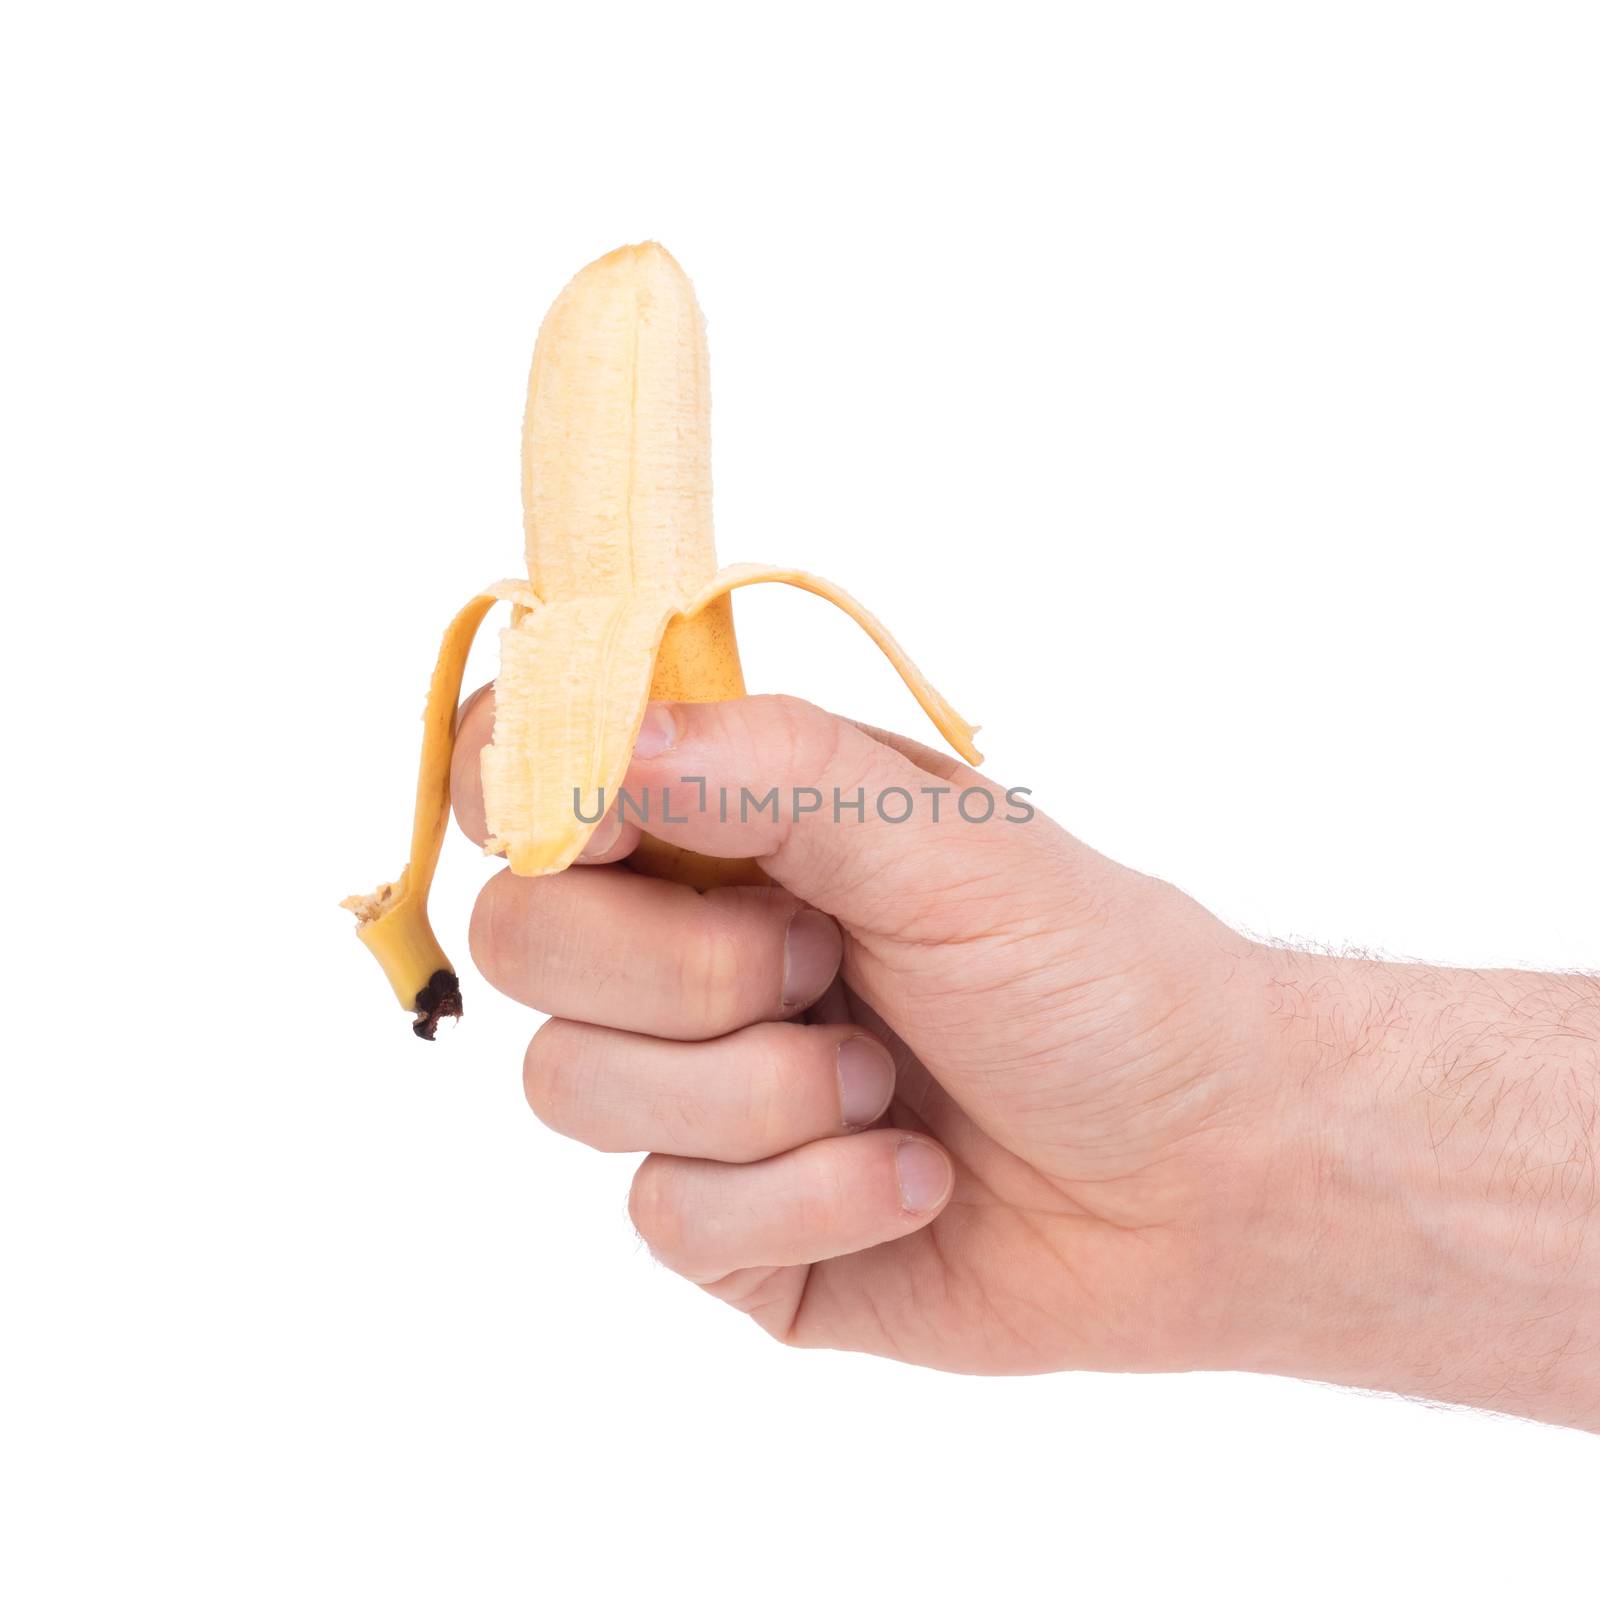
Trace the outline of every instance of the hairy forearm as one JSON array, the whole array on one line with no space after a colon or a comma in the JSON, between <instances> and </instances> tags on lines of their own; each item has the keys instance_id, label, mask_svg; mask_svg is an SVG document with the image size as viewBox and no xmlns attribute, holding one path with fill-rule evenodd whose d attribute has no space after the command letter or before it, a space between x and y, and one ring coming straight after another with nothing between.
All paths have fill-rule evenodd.
<instances>
[{"instance_id":1,"label":"hairy forearm","mask_svg":"<svg viewBox=\"0 0 1600 1600\"><path fill-rule=\"evenodd\" d=\"M1271 1370L1457 1402L1600 1430L1600 981L1585 976L1465 970L1266 952L1269 1053L1281 1138L1271 1161L1274 1217L1261 1219L1260 1288L1274 1302L1250 1363Z\"/></svg>"}]
</instances>

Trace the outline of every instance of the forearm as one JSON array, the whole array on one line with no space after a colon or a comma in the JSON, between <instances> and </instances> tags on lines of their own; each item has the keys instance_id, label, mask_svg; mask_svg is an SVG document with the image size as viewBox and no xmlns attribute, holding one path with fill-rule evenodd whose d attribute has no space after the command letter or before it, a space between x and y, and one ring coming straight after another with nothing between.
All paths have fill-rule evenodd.
<instances>
[{"instance_id":1,"label":"forearm","mask_svg":"<svg viewBox=\"0 0 1600 1600\"><path fill-rule=\"evenodd\" d=\"M1590 978L1511 971L1470 971L1307 956L1266 952L1269 1068L1276 1076L1278 1148L1271 1159L1272 1216L1260 1218L1259 1290L1273 1301L1249 1364L1269 1370L1459 1402L1600 1430L1600 982Z\"/></svg>"}]
</instances>

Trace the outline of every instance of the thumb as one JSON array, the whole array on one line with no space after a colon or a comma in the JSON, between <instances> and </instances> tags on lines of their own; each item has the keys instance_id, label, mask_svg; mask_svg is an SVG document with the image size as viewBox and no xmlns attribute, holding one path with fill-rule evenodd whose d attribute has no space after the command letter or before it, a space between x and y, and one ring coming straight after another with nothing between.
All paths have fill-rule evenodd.
<instances>
[{"instance_id":1,"label":"thumb","mask_svg":"<svg viewBox=\"0 0 1600 1600\"><path fill-rule=\"evenodd\" d=\"M757 858L771 878L804 900L858 929L935 939L943 928L971 922L978 888L987 920L998 898L1014 895L1068 864L1076 845L1033 809L1023 789L1006 790L955 761L933 774L852 723L790 697L762 696L724 702L653 704L645 716L618 808L658 838L707 856Z\"/></svg>"}]
</instances>

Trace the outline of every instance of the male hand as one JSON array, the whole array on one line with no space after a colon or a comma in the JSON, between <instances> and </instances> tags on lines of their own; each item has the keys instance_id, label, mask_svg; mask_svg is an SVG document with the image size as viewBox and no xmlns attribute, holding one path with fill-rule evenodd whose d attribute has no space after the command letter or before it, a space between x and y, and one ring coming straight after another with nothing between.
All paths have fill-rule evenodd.
<instances>
[{"instance_id":1,"label":"male hand","mask_svg":"<svg viewBox=\"0 0 1600 1600\"><path fill-rule=\"evenodd\" d=\"M651 707L627 779L659 839L711 856L759 860L772 886L699 892L628 871L640 828L612 810L579 867L554 877L491 879L472 918L473 958L496 988L549 1016L525 1056L527 1098L549 1126L604 1151L649 1150L630 1196L633 1221L658 1258L792 1345L846 1348L969 1373L1253 1367L1411 1391L1600 1424L1600 1230L1583 1225L1593 1206L1600 989L1531 974L1453 974L1297 957L1243 939L1171 886L1112 863L1025 807L955 759L782 697L723 703ZM1483 1094L1474 1145L1442 1151L1423 1063L1462 1006L1497 1009L1468 979L1498 979L1521 1042L1455 1073ZM1561 1194L1472 1171L1490 1145L1529 1171L1562 1136L1538 1109L1570 1097L1582 1150ZM480 843L485 835L477 756L492 727L492 695L479 695L464 713L454 769L457 817ZM907 821L886 822L875 802L895 790L913 799ZM821 809L796 816L794 792L821 791ZM775 787L779 816L752 806Z\"/></svg>"}]
</instances>

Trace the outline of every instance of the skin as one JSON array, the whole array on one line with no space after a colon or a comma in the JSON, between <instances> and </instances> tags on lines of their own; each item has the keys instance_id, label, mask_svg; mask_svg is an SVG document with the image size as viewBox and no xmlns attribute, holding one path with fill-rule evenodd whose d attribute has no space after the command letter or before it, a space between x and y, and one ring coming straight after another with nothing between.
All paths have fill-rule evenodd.
<instances>
[{"instance_id":1,"label":"skin","mask_svg":"<svg viewBox=\"0 0 1600 1600\"><path fill-rule=\"evenodd\" d=\"M1580 976L1404 966L1286 952L1243 939L1177 890L1103 858L1043 816L1009 824L1004 790L948 756L783 697L651 708L627 780L662 838L709 855L759 858L773 886L697 892L629 872L639 826L607 816L578 870L533 880L500 873L483 889L472 920L472 956L492 985L549 1017L532 1038L523 1069L530 1105L550 1127L599 1149L648 1151L629 1198L633 1222L659 1260L794 1346L845 1348L960 1372L1251 1369L1400 1392L1600 1430L1600 981ZM492 730L492 693L464 707L453 774L456 815L471 838L485 838L477 755ZM738 816L739 788L867 793L866 815ZM898 825L875 817L872 796L950 784L937 822L928 796ZM951 813L959 790L990 789L996 819L971 825ZM660 821L663 788L682 824Z\"/></svg>"}]
</instances>

